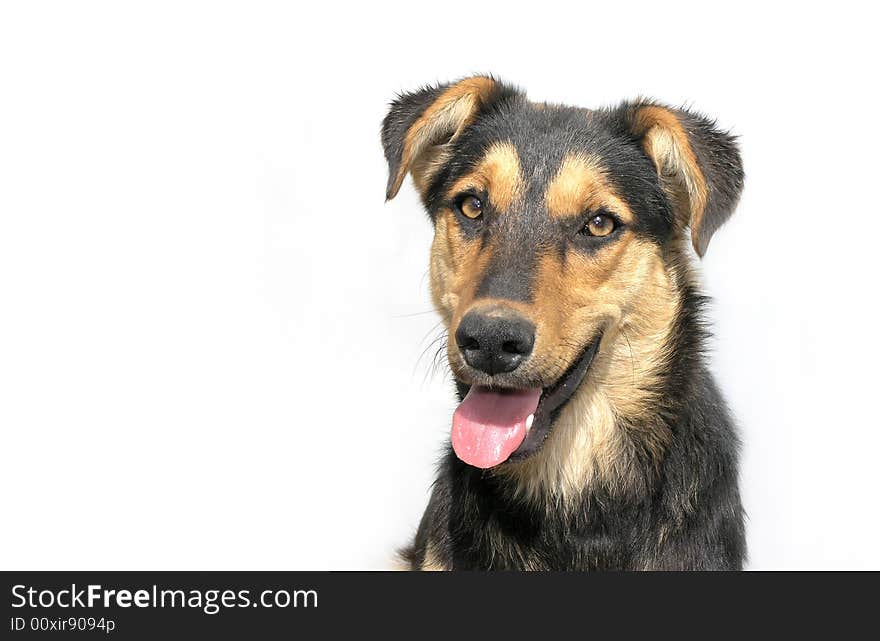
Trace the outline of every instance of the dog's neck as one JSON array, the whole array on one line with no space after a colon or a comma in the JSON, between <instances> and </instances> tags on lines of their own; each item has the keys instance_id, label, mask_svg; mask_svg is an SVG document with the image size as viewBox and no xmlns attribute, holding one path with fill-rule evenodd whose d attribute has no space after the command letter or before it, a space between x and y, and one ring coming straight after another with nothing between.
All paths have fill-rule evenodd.
<instances>
[{"instance_id":1,"label":"dog's neck","mask_svg":"<svg viewBox=\"0 0 880 641\"><path fill-rule=\"evenodd\" d=\"M567 505L573 506L594 489L606 495L621 496L644 494L656 474L672 437L671 428L677 408L668 395L669 385L666 378L680 338L681 323L696 323L681 311L691 291L689 270L686 259L671 262L672 268L658 268L642 285L638 308L627 310L606 328L599 351L584 382L561 412L543 448L532 457L500 467L492 474L517 496L530 501L539 501L555 509Z\"/></svg>"}]
</instances>

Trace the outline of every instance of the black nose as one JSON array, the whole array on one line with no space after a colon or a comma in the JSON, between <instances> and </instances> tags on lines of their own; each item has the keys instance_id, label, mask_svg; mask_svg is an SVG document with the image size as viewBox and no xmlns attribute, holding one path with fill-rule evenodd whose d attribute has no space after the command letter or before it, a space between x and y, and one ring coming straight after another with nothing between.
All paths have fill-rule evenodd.
<instances>
[{"instance_id":1,"label":"black nose","mask_svg":"<svg viewBox=\"0 0 880 641\"><path fill-rule=\"evenodd\" d=\"M534 344L534 324L511 310L499 307L482 310L472 310L463 317L455 333L456 342L466 361L470 366L487 374L491 375L513 371L531 354Z\"/></svg>"}]
</instances>

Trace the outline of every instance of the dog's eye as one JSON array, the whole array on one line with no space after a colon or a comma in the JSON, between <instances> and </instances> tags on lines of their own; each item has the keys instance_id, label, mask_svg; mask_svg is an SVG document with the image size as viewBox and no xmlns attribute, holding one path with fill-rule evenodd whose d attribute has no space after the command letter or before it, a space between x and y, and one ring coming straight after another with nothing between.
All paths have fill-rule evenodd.
<instances>
[{"instance_id":1,"label":"dog's eye","mask_svg":"<svg viewBox=\"0 0 880 641\"><path fill-rule=\"evenodd\" d=\"M483 203L476 196L468 195L461 200L459 204L459 209L463 215L471 219L477 219L482 215L483 209Z\"/></svg>"},{"instance_id":2,"label":"dog's eye","mask_svg":"<svg viewBox=\"0 0 880 641\"><path fill-rule=\"evenodd\" d=\"M584 234L592 236L601 237L609 235L615 228L615 222L613 218L605 214L598 214L591 217L587 222L583 229Z\"/></svg>"}]
</instances>

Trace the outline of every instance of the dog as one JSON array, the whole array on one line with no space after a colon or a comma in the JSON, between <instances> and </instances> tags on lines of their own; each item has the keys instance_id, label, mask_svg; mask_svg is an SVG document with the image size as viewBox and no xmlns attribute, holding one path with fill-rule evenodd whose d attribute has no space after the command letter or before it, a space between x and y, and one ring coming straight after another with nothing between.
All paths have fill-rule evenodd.
<instances>
[{"instance_id":1,"label":"dog","mask_svg":"<svg viewBox=\"0 0 880 641\"><path fill-rule=\"evenodd\" d=\"M522 90L489 76L476 76L398 96L382 123L381 138L389 171L386 199L393 199L409 173L435 231L429 256L431 298L448 332L447 356L460 403L452 416L451 440L413 542L400 555L413 570L733 570L742 568L746 552L743 513L738 487L738 438L731 415L705 363L704 297L695 283L692 250L702 258L715 231L733 214L745 177L735 138L698 113L643 99L595 110L530 101Z\"/></svg>"}]
</instances>

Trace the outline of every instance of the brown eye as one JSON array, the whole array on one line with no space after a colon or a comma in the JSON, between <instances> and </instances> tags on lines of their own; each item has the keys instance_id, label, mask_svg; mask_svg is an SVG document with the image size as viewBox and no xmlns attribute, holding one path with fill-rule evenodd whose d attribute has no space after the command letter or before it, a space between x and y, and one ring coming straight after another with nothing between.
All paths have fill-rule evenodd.
<instances>
[{"instance_id":1,"label":"brown eye","mask_svg":"<svg viewBox=\"0 0 880 641\"><path fill-rule=\"evenodd\" d=\"M483 205L480 199L470 195L463 198L459 204L459 208L462 214L471 219L477 219L482 215Z\"/></svg>"},{"instance_id":2,"label":"brown eye","mask_svg":"<svg viewBox=\"0 0 880 641\"><path fill-rule=\"evenodd\" d=\"M615 223L613 218L604 214L598 214L590 218L584 228L584 233L593 236L601 237L609 235L615 228Z\"/></svg>"}]
</instances>

